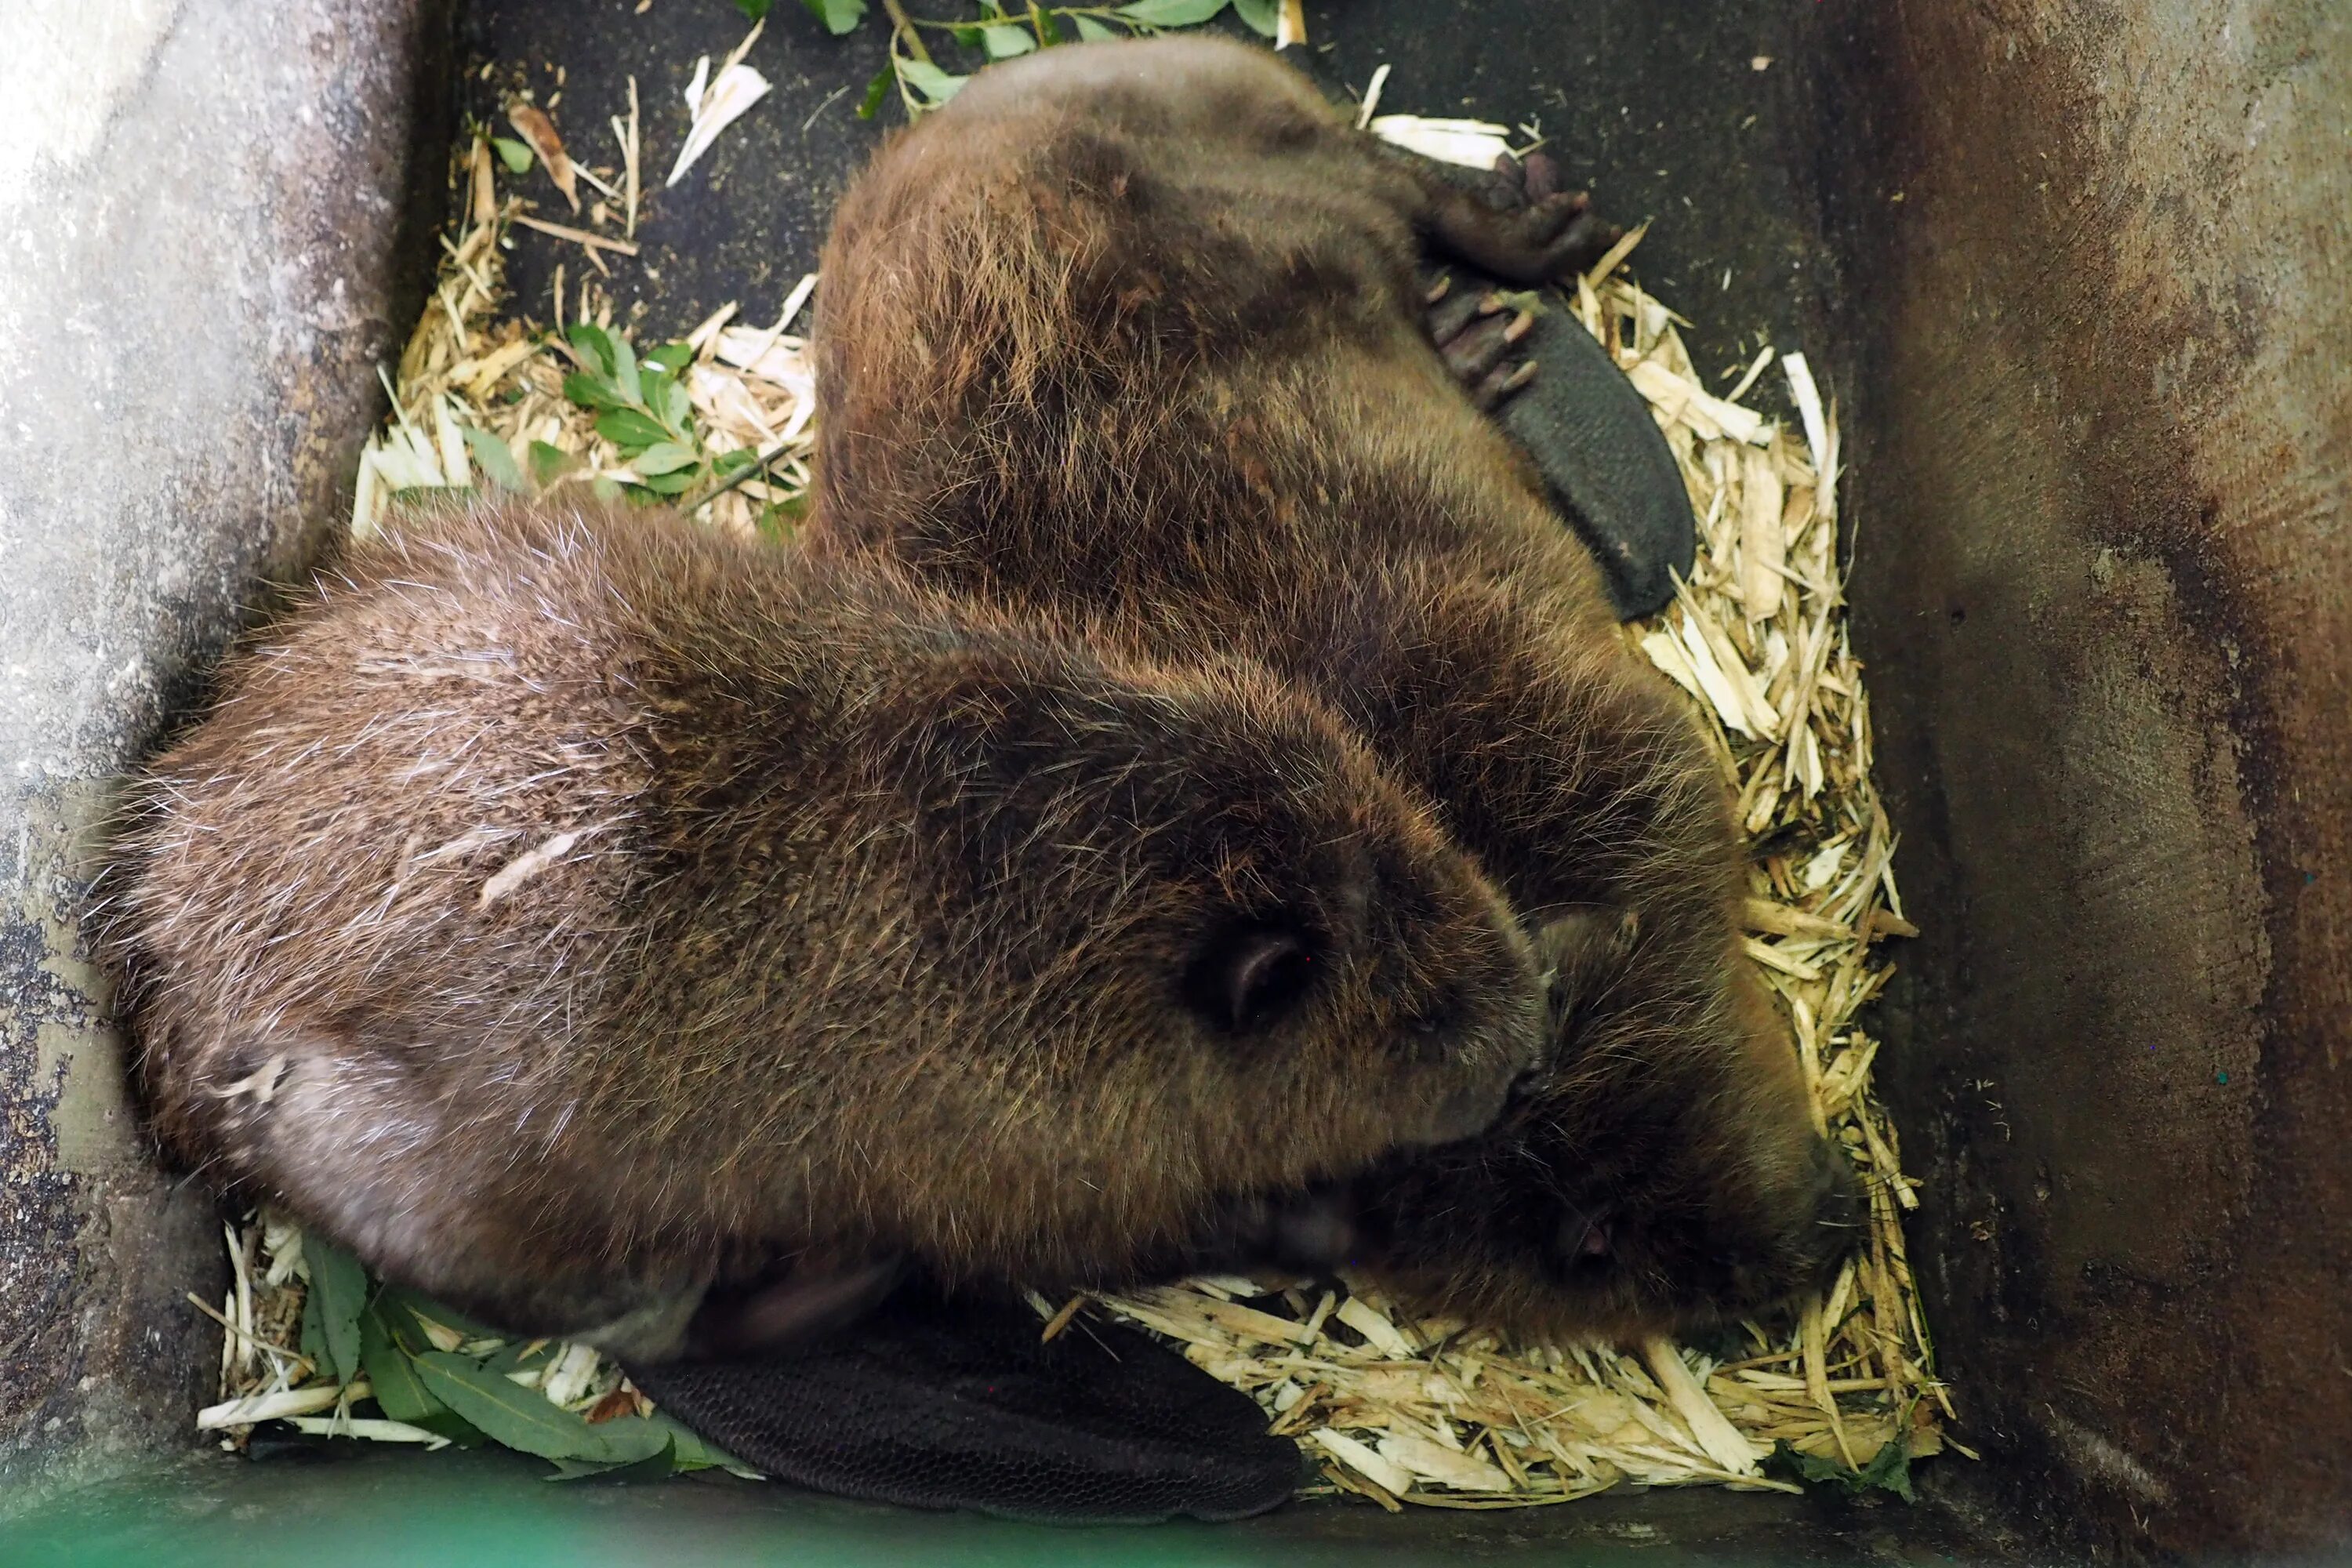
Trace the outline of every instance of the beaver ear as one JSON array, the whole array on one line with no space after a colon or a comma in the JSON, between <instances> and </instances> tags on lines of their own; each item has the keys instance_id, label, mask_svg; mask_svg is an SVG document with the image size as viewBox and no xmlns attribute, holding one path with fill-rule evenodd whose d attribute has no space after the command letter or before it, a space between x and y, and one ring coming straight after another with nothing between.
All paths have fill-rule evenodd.
<instances>
[{"instance_id":1,"label":"beaver ear","mask_svg":"<svg viewBox=\"0 0 2352 1568\"><path fill-rule=\"evenodd\" d=\"M1232 925L1213 934L1187 973L1185 991L1189 1005L1222 1030L1235 1035L1261 1030L1288 1013L1305 994L1314 980L1314 945L1303 931L1284 923L1252 921Z\"/></svg>"},{"instance_id":2,"label":"beaver ear","mask_svg":"<svg viewBox=\"0 0 2352 1568\"><path fill-rule=\"evenodd\" d=\"M1574 1035L1583 1009L1631 952L1639 935L1639 920L1634 910L1610 905L1560 906L1543 911L1529 931L1539 969L1545 973L1555 1036L1561 1043Z\"/></svg>"},{"instance_id":3,"label":"beaver ear","mask_svg":"<svg viewBox=\"0 0 2352 1568\"><path fill-rule=\"evenodd\" d=\"M1624 959L1639 935L1639 919L1634 910L1612 905L1558 906L1541 912L1529 932L1539 967L1559 981L1570 983Z\"/></svg>"}]
</instances>

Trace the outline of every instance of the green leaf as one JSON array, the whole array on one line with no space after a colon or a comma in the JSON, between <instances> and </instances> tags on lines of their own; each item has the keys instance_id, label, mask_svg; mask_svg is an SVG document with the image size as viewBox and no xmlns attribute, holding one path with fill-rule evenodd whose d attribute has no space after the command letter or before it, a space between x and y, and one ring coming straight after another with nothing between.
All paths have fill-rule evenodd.
<instances>
[{"instance_id":1,"label":"green leaf","mask_svg":"<svg viewBox=\"0 0 2352 1568\"><path fill-rule=\"evenodd\" d=\"M1133 3L1117 7L1117 15L1149 26L1173 27L1192 26L1210 20L1224 9L1228 0L1133 0Z\"/></svg>"},{"instance_id":2,"label":"green leaf","mask_svg":"<svg viewBox=\"0 0 2352 1568\"><path fill-rule=\"evenodd\" d=\"M1916 1501L1910 1480L1907 1443L1898 1435L1883 1445L1879 1452L1860 1473L1862 1484L1893 1492L1907 1502Z\"/></svg>"},{"instance_id":3,"label":"green leaf","mask_svg":"<svg viewBox=\"0 0 2352 1568\"><path fill-rule=\"evenodd\" d=\"M566 397L578 405L601 410L615 409L625 406L616 391L602 377L586 373L574 372L567 374L562 384Z\"/></svg>"},{"instance_id":4,"label":"green leaf","mask_svg":"<svg viewBox=\"0 0 2352 1568\"><path fill-rule=\"evenodd\" d=\"M492 137L492 145L511 174L520 175L529 172L534 163L534 155L527 143L509 138Z\"/></svg>"},{"instance_id":5,"label":"green leaf","mask_svg":"<svg viewBox=\"0 0 2352 1568\"><path fill-rule=\"evenodd\" d=\"M332 1375L333 1370L327 1348L320 1309L320 1293L313 1284L305 1289L301 1314L299 1351L318 1370Z\"/></svg>"},{"instance_id":6,"label":"green leaf","mask_svg":"<svg viewBox=\"0 0 2352 1568\"><path fill-rule=\"evenodd\" d=\"M409 1423L447 1438L456 1446L466 1448L478 1448L489 1440L482 1431L452 1411L444 1408L436 1413L415 1419Z\"/></svg>"},{"instance_id":7,"label":"green leaf","mask_svg":"<svg viewBox=\"0 0 2352 1568\"><path fill-rule=\"evenodd\" d=\"M590 481L591 493L597 500L609 504L621 498L623 491L619 482L601 474Z\"/></svg>"},{"instance_id":8,"label":"green leaf","mask_svg":"<svg viewBox=\"0 0 2352 1568\"><path fill-rule=\"evenodd\" d=\"M699 476L698 466L693 468L643 478L642 484L647 489L661 496L673 496L682 494L695 486Z\"/></svg>"},{"instance_id":9,"label":"green leaf","mask_svg":"<svg viewBox=\"0 0 2352 1568\"><path fill-rule=\"evenodd\" d=\"M644 353L640 358L644 364L655 366L674 375L691 361L695 352L691 344L680 341L662 344Z\"/></svg>"},{"instance_id":10,"label":"green leaf","mask_svg":"<svg viewBox=\"0 0 2352 1568\"><path fill-rule=\"evenodd\" d=\"M1037 46L1035 38L1026 28L1015 24L1009 24L981 28L982 46L989 58L994 60L1016 57L1034 51Z\"/></svg>"},{"instance_id":11,"label":"green leaf","mask_svg":"<svg viewBox=\"0 0 2352 1568\"><path fill-rule=\"evenodd\" d=\"M657 1409L650 1419L665 1427L671 1435L671 1453L675 1469L680 1473L722 1467L749 1468L730 1454L708 1442Z\"/></svg>"},{"instance_id":12,"label":"green leaf","mask_svg":"<svg viewBox=\"0 0 2352 1568\"><path fill-rule=\"evenodd\" d=\"M735 0L738 8L748 19L756 22L764 18L770 12L774 0Z\"/></svg>"},{"instance_id":13,"label":"green leaf","mask_svg":"<svg viewBox=\"0 0 2352 1568\"><path fill-rule=\"evenodd\" d=\"M575 349L594 365L608 381L613 376L614 368L614 351L613 340L604 330L592 322L576 321L568 329L567 338Z\"/></svg>"},{"instance_id":14,"label":"green leaf","mask_svg":"<svg viewBox=\"0 0 2352 1568\"><path fill-rule=\"evenodd\" d=\"M675 442L662 441L650 447L632 459L632 466L640 477L648 479L698 465L701 460L698 453Z\"/></svg>"},{"instance_id":15,"label":"green leaf","mask_svg":"<svg viewBox=\"0 0 2352 1568\"><path fill-rule=\"evenodd\" d=\"M598 416L595 422L597 431L622 449L625 456L632 456L646 447L668 438L669 433L646 414L635 408L610 408Z\"/></svg>"},{"instance_id":16,"label":"green leaf","mask_svg":"<svg viewBox=\"0 0 2352 1568\"><path fill-rule=\"evenodd\" d=\"M1772 1453L1763 1461L1766 1471L1812 1485L1833 1485L1853 1495L1874 1489L1892 1491L1907 1501L1915 1500L1909 1476L1908 1447L1899 1436L1886 1443L1865 1467L1856 1471L1838 1460L1807 1454L1791 1447L1785 1438L1776 1441Z\"/></svg>"},{"instance_id":17,"label":"green leaf","mask_svg":"<svg viewBox=\"0 0 2352 1568\"><path fill-rule=\"evenodd\" d=\"M856 111L858 118L870 121L876 118L886 100L895 73L892 67L886 65L870 81Z\"/></svg>"},{"instance_id":18,"label":"green leaf","mask_svg":"<svg viewBox=\"0 0 2352 1568\"><path fill-rule=\"evenodd\" d=\"M530 489L507 444L489 432L467 426L463 432L467 447L490 480L499 488L511 492L523 492Z\"/></svg>"},{"instance_id":19,"label":"green leaf","mask_svg":"<svg viewBox=\"0 0 2352 1568\"><path fill-rule=\"evenodd\" d=\"M1075 15L1071 18L1082 41L1115 41L1123 36L1097 18L1083 15Z\"/></svg>"},{"instance_id":20,"label":"green leaf","mask_svg":"<svg viewBox=\"0 0 2352 1568\"><path fill-rule=\"evenodd\" d=\"M642 404L644 400L637 360L631 341L625 335L614 335L610 340L612 346L613 384L625 402L634 405Z\"/></svg>"},{"instance_id":21,"label":"green leaf","mask_svg":"<svg viewBox=\"0 0 2352 1568\"><path fill-rule=\"evenodd\" d=\"M960 46L970 49L982 47L982 29L978 24L952 24L949 28L950 35Z\"/></svg>"},{"instance_id":22,"label":"green leaf","mask_svg":"<svg viewBox=\"0 0 2352 1568\"><path fill-rule=\"evenodd\" d=\"M751 448L743 447L719 454L711 460L715 477L724 479L758 462L758 453Z\"/></svg>"},{"instance_id":23,"label":"green leaf","mask_svg":"<svg viewBox=\"0 0 2352 1568\"><path fill-rule=\"evenodd\" d=\"M779 542L790 540L808 511L808 497L803 493L772 503L762 510L756 525L761 533Z\"/></svg>"},{"instance_id":24,"label":"green leaf","mask_svg":"<svg viewBox=\"0 0 2352 1568\"><path fill-rule=\"evenodd\" d=\"M1828 1483L1852 1477L1853 1473L1837 1460L1812 1456L1798 1449L1783 1438L1776 1440L1772 1452L1761 1463L1767 1472L1810 1484Z\"/></svg>"},{"instance_id":25,"label":"green leaf","mask_svg":"<svg viewBox=\"0 0 2352 1568\"><path fill-rule=\"evenodd\" d=\"M693 416L690 401L681 386L665 373L654 372L645 377L643 406L670 432L682 434L688 429Z\"/></svg>"},{"instance_id":26,"label":"green leaf","mask_svg":"<svg viewBox=\"0 0 2352 1568\"><path fill-rule=\"evenodd\" d=\"M538 1390L522 1387L500 1374L484 1370L460 1355L433 1351L415 1358L415 1367L426 1389L452 1410L501 1445L546 1458L625 1465L647 1458L669 1447L670 1433L643 1417L628 1416L593 1426L579 1415L552 1405Z\"/></svg>"},{"instance_id":27,"label":"green leaf","mask_svg":"<svg viewBox=\"0 0 2352 1568\"><path fill-rule=\"evenodd\" d=\"M866 0L802 0L805 8L821 21L834 37L843 36L855 29L866 12Z\"/></svg>"},{"instance_id":28,"label":"green leaf","mask_svg":"<svg viewBox=\"0 0 2352 1568\"><path fill-rule=\"evenodd\" d=\"M912 59L900 59L897 65L898 74L933 106L943 104L953 97L968 79L963 76L950 74L929 63Z\"/></svg>"},{"instance_id":29,"label":"green leaf","mask_svg":"<svg viewBox=\"0 0 2352 1568\"><path fill-rule=\"evenodd\" d=\"M312 1302L318 1307L320 1346L327 1357L321 1370L330 1370L339 1382L349 1383L359 1377L362 1363L360 1318L368 1301L369 1281L362 1266L348 1253L328 1242L313 1232L305 1235L303 1255L310 1274L310 1286L305 1299L306 1319Z\"/></svg>"},{"instance_id":30,"label":"green leaf","mask_svg":"<svg viewBox=\"0 0 2352 1568\"><path fill-rule=\"evenodd\" d=\"M1059 44L1066 41L1055 23L1053 13L1047 10L1038 9L1033 13L1044 43L1048 46Z\"/></svg>"},{"instance_id":31,"label":"green leaf","mask_svg":"<svg viewBox=\"0 0 2352 1568\"><path fill-rule=\"evenodd\" d=\"M534 440L530 445L528 455L532 477L540 487L544 488L558 479L582 466L583 458L543 441Z\"/></svg>"},{"instance_id":32,"label":"green leaf","mask_svg":"<svg viewBox=\"0 0 2352 1568\"><path fill-rule=\"evenodd\" d=\"M375 1401L387 1418L413 1423L446 1411L446 1407L425 1389L408 1356L403 1352L384 1314L373 1305L361 1318L362 1359Z\"/></svg>"},{"instance_id":33,"label":"green leaf","mask_svg":"<svg viewBox=\"0 0 2352 1568\"><path fill-rule=\"evenodd\" d=\"M557 1473L546 1479L558 1482L593 1479L623 1482L664 1479L679 1472L681 1466L673 1445L667 1440L659 1451L643 1459L597 1462L561 1458L554 1459ZM698 1469L711 1468L707 1463L691 1467Z\"/></svg>"},{"instance_id":34,"label":"green leaf","mask_svg":"<svg viewBox=\"0 0 2352 1568\"><path fill-rule=\"evenodd\" d=\"M1234 0L1236 11L1244 24L1259 34L1270 38L1278 35L1278 0Z\"/></svg>"}]
</instances>

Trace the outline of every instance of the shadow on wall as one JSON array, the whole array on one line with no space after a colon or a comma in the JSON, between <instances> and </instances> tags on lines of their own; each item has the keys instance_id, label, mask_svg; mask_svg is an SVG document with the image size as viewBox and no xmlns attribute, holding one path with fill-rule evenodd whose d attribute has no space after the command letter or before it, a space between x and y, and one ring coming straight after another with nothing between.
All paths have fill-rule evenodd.
<instances>
[{"instance_id":1,"label":"shadow on wall","mask_svg":"<svg viewBox=\"0 0 2352 1568\"><path fill-rule=\"evenodd\" d=\"M1834 66L1821 81L1814 183L1860 328L1857 638L1872 668L1883 771L1922 926L1898 1008L1914 1027L1881 1058L1932 1199L1918 1241L1946 1358L1990 1449L1981 1470L1939 1478L1997 1493L2034 1534L2182 1552L2316 1546L2352 1532L2352 1166L2342 1131L2352 1119L2352 564L2342 534L2352 441L2352 13L2326 3L2084 8L2025 0L1994 6L1825 5L1811 23Z\"/></svg>"}]
</instances>

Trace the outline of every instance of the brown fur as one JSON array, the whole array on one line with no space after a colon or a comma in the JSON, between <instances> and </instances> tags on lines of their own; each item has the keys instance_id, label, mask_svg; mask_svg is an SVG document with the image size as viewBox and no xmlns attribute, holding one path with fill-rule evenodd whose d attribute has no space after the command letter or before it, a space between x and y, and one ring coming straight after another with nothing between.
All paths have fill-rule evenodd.
<instances>
[{"instance_id":1,"label":"brown fur","mask_svg":"<svg viewBox=\"0 0 2352 1568\"><path fill-rule=\"evenodd\" d=\"M381 1272L519 1331L592 1333L641 1356L667 1353L706 1286L783 1258L909 1255L947 1278L1097 1279L1196 1231L1234 1194L1310 1180L1486 1123L1542 1040L1540 973L1496 892L1329 717L1249 668L1104 655L1044 626L656 516L513 506L439 516L352 549L286 621L233 662L217 708L155 763L122 848L115 943L130 973L143 1090L163 1142L210 1177L273 1195ZM1267 931L1297 936L1308 960L1260 1018L1220 1012L1219 969Z\"/></svg>"},{"instance_id":2,"label":"brown fur","mask_svg":"<svg viewBox=\"0 0 2352 1568\"><path fill-rule=\"evenodd\" d=\"M1363 1188L1370 1260L1403 1288L1479 1318L1549 1332L1629 1329L1752 1309L1808 1287L1841 1252L1839 1162L1810 1131L1793 1057L1738 952L1733 913L1743 885L1720 784L1676 695L1625 648L1591 562L1543 501L1524 461L1457 386L1425 336L1412 280L1417 237L1528 281L1560 269L1559 204L1509 214L1470 204L1426 168L1350 129L1300 79L1261 50L1192 38L1059 48L982 73L950 105L889 145L844 199L821 270L818 548L891 556L942 584L1027 612L1080 615L1100 638L1162 658L1245 656L1339 710L1393 769L1439 801L1445 824L1536 924L1559 916L1558 1064L1491 1136L1387 1170Z\"/></svg>"}]
</instances>

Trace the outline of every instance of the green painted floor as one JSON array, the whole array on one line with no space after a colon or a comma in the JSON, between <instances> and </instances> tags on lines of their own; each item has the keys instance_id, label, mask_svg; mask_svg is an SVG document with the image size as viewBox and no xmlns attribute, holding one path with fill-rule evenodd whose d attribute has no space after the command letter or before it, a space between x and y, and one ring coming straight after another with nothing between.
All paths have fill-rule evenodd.
<instances>
[{"instance_id":1,"label":"green painted floor","mask_svg":"<svg viewBox=\"0 0 2352 1568\"><path fill-rule=\"evenodd\" d=\"M622 1564L694 1568L736 1563L1052 1565L1267 1565L1271 1568L1382 1568L1389 1564L1642 1565L1854 1563L1939 1563L1955 1560L1926 1510L1696 1491L1604 1497L1563 1508L1501 1513L1418 1510L1393 1519L1363 1503L1300 1503L1244 1524L1087 1529L1035 1526L855 1503L719 1476L641 1483L545 1481L543 1463L503 1454L340 1448L310 1458L290 1453L259 1462L205 1455L165 1472L69 1493L0 1526L0 1564L14 1568L597 1568Z\"/></svg>"}]
</instances>

